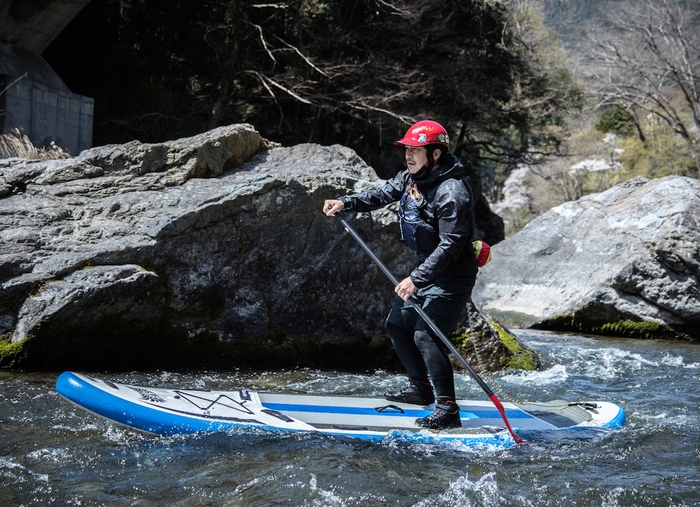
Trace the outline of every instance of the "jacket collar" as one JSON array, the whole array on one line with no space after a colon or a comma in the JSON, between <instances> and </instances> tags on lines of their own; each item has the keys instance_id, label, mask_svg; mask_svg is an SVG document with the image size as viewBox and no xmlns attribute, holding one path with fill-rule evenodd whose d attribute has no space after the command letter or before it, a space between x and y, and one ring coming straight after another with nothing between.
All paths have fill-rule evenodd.
<instances>
[{"instance_id":1,"label":"jacket collar","mask_svg":"<svg viewBox=\"0 0 700 507\"><path fill-rule=\"evenodd\" d=\"M449 156L446 164L440 166L436 169L425 179L417 181L414 181L414 184L421 187L435 185L450 178L461 179L466 173L465 168L458 158L452 154L448 153Z\"/></svg>"}]
</instances>

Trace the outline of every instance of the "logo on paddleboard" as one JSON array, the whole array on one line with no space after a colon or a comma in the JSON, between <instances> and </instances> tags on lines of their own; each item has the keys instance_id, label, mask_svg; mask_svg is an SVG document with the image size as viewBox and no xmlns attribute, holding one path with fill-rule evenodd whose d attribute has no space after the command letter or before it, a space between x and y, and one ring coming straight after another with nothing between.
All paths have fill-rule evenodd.
<instances>
[{"instance_id":1,"label":"logo on paddleboard","mask_svg":"<svg viewBox=\"0 0 700 507\"><path fill-rule=\"evenodd\" d=\"M164 399L151 391L143 388L128 386L133 390L140 394L142 400L158 403L165 403Z\"/></svg>"}]
</instances>

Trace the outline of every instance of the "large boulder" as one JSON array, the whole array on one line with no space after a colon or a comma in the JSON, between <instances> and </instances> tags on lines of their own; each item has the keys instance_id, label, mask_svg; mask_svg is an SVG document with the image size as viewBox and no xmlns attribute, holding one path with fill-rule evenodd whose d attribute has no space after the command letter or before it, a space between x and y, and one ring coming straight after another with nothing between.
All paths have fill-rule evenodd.
<instances>
[{"instance_id":1,"label":"large boulder","mask_svg":"<svg viewBox=\"0 0 700 507\"><path fill-rule=\"evenodd\" d=\"M700 341L700 180L672 176L653 180L638 178L616 186L604 192L560 205L529 223L521 232L492 248L493 260L482 272L474 292L474 301L493 316L507 321L541 328L635 337L654 337Z\"/></svg>"},{"instance_id":2,"label":"large boulder","mask_svg":"<svg viewBox=\"0 0 700 507\"><path fill-rule=\"evenodd\" d=\"M101 367L160 367L162 358L180 354L180 365L193 367L205 359L191 355L208 347L226 363L288 355L275 364L289 365L289 357L319 358L319 346L324 348L323 356L339 365L386 366L393 356L383 325L392 297L391 284L336 220L321 213L323 200L383 183L352 150L341 146L300 145L286 148L269 144L249 124L218 128L195 137L158 144L132 143L94 148L73 159L36 162L15 159L0 161L0 334L5 336L5 350L0 342L0 363L41 367L61 367L87 364L99 352ZM395 214L388 209L348 216L350 222L398 277L408 273L415 256L399 242ZM122 354L126 348L141 359L136 363ZM215 347L223 343L238 343L237 349Z\"/></svg>"}]
</instances>

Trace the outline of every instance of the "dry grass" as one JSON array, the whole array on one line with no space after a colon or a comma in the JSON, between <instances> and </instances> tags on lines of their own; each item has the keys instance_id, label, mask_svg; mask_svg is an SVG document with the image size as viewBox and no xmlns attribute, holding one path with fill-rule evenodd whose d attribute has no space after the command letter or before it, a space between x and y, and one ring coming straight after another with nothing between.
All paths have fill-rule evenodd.
<instances>
[{"instance_id":1,"label":"dry grass","mask_svg":"<svg viewBox=\"0 0 700 507\"><path fill-rule=\"evenodd\" d=\"M25 159L36 160L63 159L72 157L71 155L52 141L48 147L42 148L35 147L29 138L21 133L20 129L14 128L7 134L0 134L0 159L17 157Z\"/></svg>"}]
</instances>

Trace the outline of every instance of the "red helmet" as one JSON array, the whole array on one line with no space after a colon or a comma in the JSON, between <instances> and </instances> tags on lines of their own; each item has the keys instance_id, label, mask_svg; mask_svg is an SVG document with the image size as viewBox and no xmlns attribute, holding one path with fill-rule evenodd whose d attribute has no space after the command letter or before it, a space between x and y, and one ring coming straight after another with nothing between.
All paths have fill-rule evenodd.
<instances>
[{"instance_id":1,"label":"red helmet","mask_svg":"<svg viewBox=\"0 0 700 507\"><path fill-rule=\"evenodd\" d=\"M410 146L417 147L432 144L439 144L449 148L449 138L447 132L444 127L435 121L427 120L423 120L412 125L407 131L403 139L395 142L395 146Z\"/></svg>"}]
</instances>

